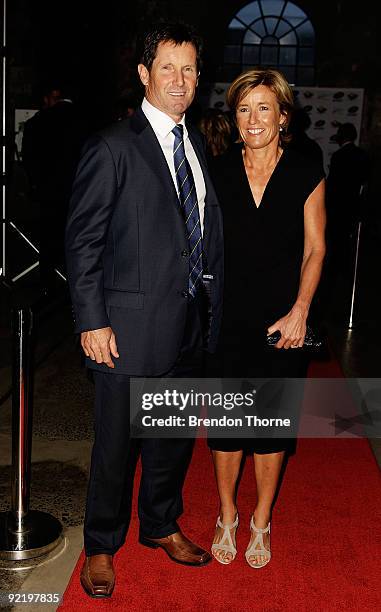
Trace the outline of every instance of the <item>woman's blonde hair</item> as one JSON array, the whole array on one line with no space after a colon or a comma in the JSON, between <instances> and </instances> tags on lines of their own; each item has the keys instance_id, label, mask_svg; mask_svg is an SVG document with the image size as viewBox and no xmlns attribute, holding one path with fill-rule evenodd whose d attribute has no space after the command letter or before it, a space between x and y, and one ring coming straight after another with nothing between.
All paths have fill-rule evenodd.
<instances>
[{"instance_id":1,"label":"woman's blonde hair","mask_svg":"<svg viewBox=\"0 0 381 612\"><path fill-rule=\"evenodd\" d=\"M282 142L287 143L292 137L286 133L289 125L294 105L293 94L289 84L283 74L276 69L259 67L243 73L234 80L227 93L227 103L232 111L235 113L241 101L251 90L260 85L267 86L275 95L278 103L280 112L285 118L280 135Z\"/></svg>"}]
</instances>

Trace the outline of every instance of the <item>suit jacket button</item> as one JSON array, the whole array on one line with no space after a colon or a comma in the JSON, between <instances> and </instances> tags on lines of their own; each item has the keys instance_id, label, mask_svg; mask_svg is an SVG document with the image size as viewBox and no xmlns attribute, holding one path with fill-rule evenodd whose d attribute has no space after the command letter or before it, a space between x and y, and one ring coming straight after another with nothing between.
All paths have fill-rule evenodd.
<instances>
[{"instance_id":1,"label":"suit jacket button","mask_svg":"<svg viewBox=\"0 0 381 612\"><path fill-rule=\"evenodd\" d=\"M183 250L181 253L182 258L183 257L187 257L189 254L187 250Z\"/></svg>"},{"instance_id":2,"label":"suit jacket button","mask_svg":"<svg viewBox=\"0 0 381 612\"><path fill-rule=\"evenodd\" d=\"M184 291L181 293L182 297L187 298L188 296L188 292L186 291Z\"/></svg>"}]
</instances>

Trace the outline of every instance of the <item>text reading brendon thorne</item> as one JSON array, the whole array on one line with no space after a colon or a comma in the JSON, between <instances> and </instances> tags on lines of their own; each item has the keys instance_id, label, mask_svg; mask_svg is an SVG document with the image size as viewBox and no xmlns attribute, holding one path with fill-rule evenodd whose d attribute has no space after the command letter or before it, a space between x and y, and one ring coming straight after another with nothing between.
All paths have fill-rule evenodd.
<instances>
[{"instance_id":1,"label":"text reading brendon thorne","mask_svg":"<svg viewBox=\"0 0 381 612\"><path fill-rule=\"evenodd\" d=\"M285 418L266 410L266 414L259 414L256 408L257 400L257 391L254 387L245 392L226 393L220 392L198 392L193 389L186 391L165 388L158 392L140 392L139 397L139 409L135 413L131 423L135 435L150 436L153 430L167 430L168 434L182 431L184 435L191 435L189 432L202 427L207 428L209 436L212 429L218 438L230 431L233 437L240 435L248 436L253 435L253 429L264 428L282 428L287 431L291 426L291 420L288 414Z\"/></svg>"}]
</instances>

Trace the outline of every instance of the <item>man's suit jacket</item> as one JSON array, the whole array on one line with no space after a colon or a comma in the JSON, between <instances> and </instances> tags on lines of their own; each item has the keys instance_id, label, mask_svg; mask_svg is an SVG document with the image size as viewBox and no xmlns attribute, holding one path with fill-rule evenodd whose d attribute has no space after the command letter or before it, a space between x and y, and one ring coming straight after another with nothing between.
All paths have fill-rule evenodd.
<instances>
[{"instance_id":1,"label":"man's suit jacket","mask_svg":"<svg viewBox=\"0 0 381 612\"><path fill-rule=\"evenodd\" d=\"M327 206L328 223L341 230L346 233L352 230L354 225L362 216L360 191L361 186L365 184L369 178L369 160L366 152L359 148L353 143L348 143L332 154L329 173L327 180L326 194Z\"/></svg>"},{"instance_id":2,"label":"man's suit jacket","mask_svg":"<svg viewBox=\"0 0 381 612\"><path fill-rule=\"evenodd\" d=\"M163 374L173 366L179 354L186 322L189 263L189 248L186 229L172 177L160 145L143 111L139 109L131 118L113 125L90 139L84 148L74 184L66 235L67 268L77 332L111 326L115 333L120 357L114 360L115 370L88 360L89 367L109 372L132 375L155 376ZM216 345L221 320L223 271L223 247L222 218L216 195L208 173L202 140L197 130L188 126L189 136L201 166L206 186L204 229L204 271L214 278L210 281L212 314L208 350L213 351Z\"/></svg>"}]
</instances>

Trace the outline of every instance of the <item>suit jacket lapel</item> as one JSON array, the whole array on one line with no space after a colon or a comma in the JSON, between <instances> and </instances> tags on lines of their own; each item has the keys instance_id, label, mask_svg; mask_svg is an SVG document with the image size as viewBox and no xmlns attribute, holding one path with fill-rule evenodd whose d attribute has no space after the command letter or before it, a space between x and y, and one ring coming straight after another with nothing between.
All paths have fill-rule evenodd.
<instances>
[{"instance_id":1,"label":"suit jacket lapel","mask_svg":"<svg viewBox=\"0 0 381 612\"><path fill-rule=\"evenodd\" d=\"M164 186L165 190L176 209L182 222L181 225L186 232L184 220L180 209L178 197L168 165L160 145L154 132L143 111L139 108L131 118L130 123L131 128L140 136L137 140L142 155ZM208 171L206 157L203 148L201 139L197 131L191 125L187 126L188 134L201 168L206 186L204 234L204 248L208 250L209 226L209 216L207 210L210 205L218 205L217 197Z\"/></svg>"},{"instance_id":2,"label":"suit jacket lapel","mask_svg":"<svg viewBox=\"0 0 381 612\"><path fill-rule=\"evenodd\" d=\"M135 132L142 136L137 141L144 158L158 177L163 185L166 191L173 201L180 215L181 214L179 204L178 197L168 165L161 147L153 130L142 110L139 108L134 114L131 119L131 127Z\"/></svg>"}]
</instances>

